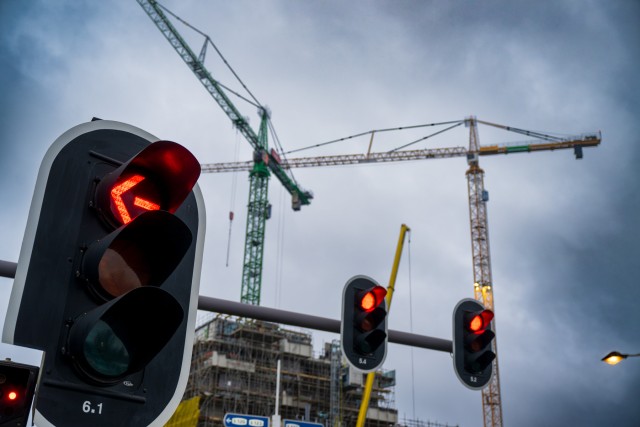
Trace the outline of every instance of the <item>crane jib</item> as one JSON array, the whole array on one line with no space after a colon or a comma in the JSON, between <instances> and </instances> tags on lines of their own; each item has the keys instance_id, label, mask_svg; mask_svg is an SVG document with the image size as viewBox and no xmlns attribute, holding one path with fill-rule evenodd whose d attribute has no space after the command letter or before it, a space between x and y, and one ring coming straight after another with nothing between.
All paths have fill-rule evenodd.
<instances>
[{"instance_id":1,"label":"crane jib","mask_svg":"<svg viewBox=\"0 0 640 427\"><path fill-rule=\"evenodd\" d=\"M222 85L214 79L202 61L200 56L196 55L169 20L157 2L152 0L136 0L187 65L229 118L235 126L255 150L265 149L260 142L260 138L243 117L222 89ZM302 205L309 205L311 197L309 192L299 187L295 180L288 176L284 168L276 162L268 165L270 169L285 188L294 198L299 198ZM203 35L205 34L188 25ZM179 18L182 23L188 24Z\"/></svg>"}]
</instances>

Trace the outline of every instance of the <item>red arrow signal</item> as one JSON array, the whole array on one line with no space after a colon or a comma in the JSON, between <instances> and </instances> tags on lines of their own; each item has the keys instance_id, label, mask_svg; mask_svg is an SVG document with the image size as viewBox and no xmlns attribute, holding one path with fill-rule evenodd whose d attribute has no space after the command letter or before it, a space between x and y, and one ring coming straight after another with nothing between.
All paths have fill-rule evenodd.
<instances>
[{"instance_id":1,"label":"red arrow signal","mask_svg":"<svg viewBox=\"0 0 640 427\"><path fill-rule=\"evenodd\" d=\"M124 194L132 190L136 186L146 179L141 175L134 175L129 178L119 183L112 188L111 193L111 198L120 217L123 224L127 224L132 220L131 215L123 197ZM160 206L152 201L136 196L133 201L133 205L146 210L159 210Z\"/></svg>"}]
</instances>

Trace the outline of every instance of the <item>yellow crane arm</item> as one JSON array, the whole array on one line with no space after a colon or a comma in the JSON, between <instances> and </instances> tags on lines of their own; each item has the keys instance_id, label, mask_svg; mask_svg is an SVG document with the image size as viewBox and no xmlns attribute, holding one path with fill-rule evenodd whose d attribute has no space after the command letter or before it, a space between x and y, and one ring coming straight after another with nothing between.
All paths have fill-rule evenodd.
<instances>
[{"instance_id":1,"label":"yellow crane arm","mask_svg":"<svg viewBox=\"0 0 640 427\"><path fill-rule=\"evenodd\" d=\"M400 234L394 259L393 265L386 296L387 314L389 312L394 291L396 279L406 234L410 229L404 224L402 224ZM369 372L367 376L357 422L356 427L363 427L365 421L370 399L372 389L375 376L375 372Z\"/></svg>"}]
</instances>

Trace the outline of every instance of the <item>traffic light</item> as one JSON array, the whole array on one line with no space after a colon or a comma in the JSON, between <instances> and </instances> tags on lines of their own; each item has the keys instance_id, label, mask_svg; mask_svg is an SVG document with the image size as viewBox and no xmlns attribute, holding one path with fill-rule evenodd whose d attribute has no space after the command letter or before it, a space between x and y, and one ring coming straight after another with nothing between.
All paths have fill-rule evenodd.
<instances>
[{"instance_id":1,"label":"traffic light","mask_svg":"<svg viewBox=\"0 0 640 427\"><path fill-rule=\"evenodd\" d=\"M9 360L0 360L0 427L23 427L27 425L29 415L36 385L39 368L35 366L27 365L13 362Z\"/></svg>"},{"instance_id":2,"label":"traffic light","mask_svg":"<svg viewBox=\"0 0 640 427\"><path fill-rule=\"evenodd\" d=\"M474 299L464 299L456 305L453 315L453 349L454 369L461 382L470 389L482 389L487 385L491 378L493 371L493 361L496 356L492 349L492 343L495 337L491 323L494 316L493 312L484 308L484 306Z\"/></svg>"},{"instance_id":3,"label":"traffic light","mask_svg":"<svg viewBox=\"0 0 640 427\"><path fill-rule=\"evenodd\" d=\"M142 130L123 123L97 120L71 128L56 140L45 156L38 176L3 333L3 341L46 351L34 418L37 424L59 426L163 425L177 407L185 389L190 363L197 304L205 222L204 204L196 182L200 173L200 164L187 149L173 142L161 141Z\"/></svg>"},{"instance_id":4,"label":"traffic light","mask_svg":"<svg viewBox=\"0 0 640 427\"><path fill-rule=\"evenodd\" d=\"M343 354L354 367L364 372L372 372L381 366L386 356L387 342L387 304L385 298L387 292L385 288L379 285L372 279L365 276L355 276L346 283L343 291L341 333L341 342Z\"/></svg>"}]
</instances>

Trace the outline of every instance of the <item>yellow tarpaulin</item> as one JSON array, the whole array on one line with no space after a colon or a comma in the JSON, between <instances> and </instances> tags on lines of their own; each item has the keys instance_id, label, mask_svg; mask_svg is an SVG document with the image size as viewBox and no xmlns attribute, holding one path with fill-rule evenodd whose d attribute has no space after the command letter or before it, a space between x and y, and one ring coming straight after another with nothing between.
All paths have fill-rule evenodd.
<instances>
[{"instance_id":1,"label":"yellow tarpaulin","mask_svg":"<svg viewBox=\"0 0 640 427\"><path fill-rule=\"evenodd\" d=\"M165 427L196 427L197 425L200 413L200 396L182 401L170 419L165 425Z\"/></svg>"}]
</instances>

